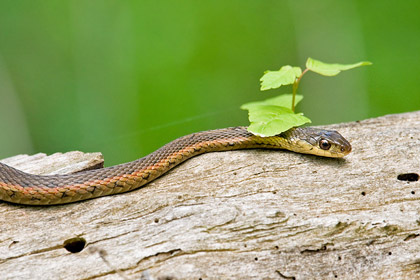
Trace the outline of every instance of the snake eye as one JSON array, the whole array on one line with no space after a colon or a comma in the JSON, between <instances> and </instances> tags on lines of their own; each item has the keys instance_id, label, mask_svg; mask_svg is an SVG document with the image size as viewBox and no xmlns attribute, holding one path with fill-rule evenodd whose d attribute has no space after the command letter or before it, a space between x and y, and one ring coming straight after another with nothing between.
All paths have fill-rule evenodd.
<instances>
[{"instance_id":1,"label":"snake eye","mask_svg":"<svg viewBox=\"0 0 420 280\"><path fill-rule=\"evenodd\" d=\"M329 150L331 146L330 142L328 140L322 139L321 139L319 143L320 148L324 150Z\"/></svg>"}]
</instances>

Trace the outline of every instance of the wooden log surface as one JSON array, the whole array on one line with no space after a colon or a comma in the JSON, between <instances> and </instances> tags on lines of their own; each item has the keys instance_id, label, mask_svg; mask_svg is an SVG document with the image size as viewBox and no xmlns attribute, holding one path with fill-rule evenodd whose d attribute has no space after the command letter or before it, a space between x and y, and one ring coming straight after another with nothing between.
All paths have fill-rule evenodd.
<instances>
[{"instance_id":1,"label":"wooden log surface","mask_svg":"<svg viewBox=\"0 0 420 280\"><path fill-rule=\"evenodd\" d=\"M133 192L65 205L45 207L23 206L0 202L0 279L262 279L420 279L420 141L420 111L324 127L339 130L352 144L354 151L344 159L330 159L281 151L251 150L210 153L193 158L146 186ZM77 253L69 252L63 244L70 250L82 250Z\"/></svg>"}]
</instances>

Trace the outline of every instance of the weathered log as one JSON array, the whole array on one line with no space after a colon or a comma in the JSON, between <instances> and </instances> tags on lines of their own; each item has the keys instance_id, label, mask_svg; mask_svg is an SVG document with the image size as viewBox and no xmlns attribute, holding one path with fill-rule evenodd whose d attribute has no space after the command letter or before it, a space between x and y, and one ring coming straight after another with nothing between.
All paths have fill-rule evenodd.
<instances>
[{"instance_id":1,"label":"weathered log","mask_svg":"<svg viewBox=\"0 0 420 280\"><path fill-rule=\"evenodd\" d=\"M61 153L56 153L48 156L42 152L31 156L24 154L15 156L1 160L0 162L16 168L25 172L40 175L66 174L93 169L102 168L104 163L103 157L101 153L83 153L79 151L71 151L73 152Z\"/></svg>"},{"instance_id":2,"label":"weathered log","mask_svg":"<svg viewBox=\"0 0 420 280\"><path fill-rule=\"evenodd\" d=\"M168 279L361 279L419 278L420 272L420 111L325 127L338 130L352 143L353 152L344 159L329 159L283 151L252 150L224 152L205 154L189 160L166 175L136 191L61 206L33 207L0 202L0 279L137 279L141 278Z\"/></svg>"}]
</instances>

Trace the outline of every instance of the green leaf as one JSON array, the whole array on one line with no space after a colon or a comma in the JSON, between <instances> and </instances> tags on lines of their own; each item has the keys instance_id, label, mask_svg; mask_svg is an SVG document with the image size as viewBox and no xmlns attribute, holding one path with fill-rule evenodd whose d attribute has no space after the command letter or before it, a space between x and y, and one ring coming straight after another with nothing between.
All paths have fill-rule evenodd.
<instances>
[{"instance_id":1,"label":"green leaf","mask_svg":"<svg viewBox=\"0 0 420 280\"><path fill-rule=\"evenodd\" d=\"M261 82L261 91L265 90L278 88L282 86L283 85L287 85L292 84L295 82L296 78L300 76L302 72L300 67L293 67L289 65L288 65L281 67L281 69L277 71L266 71L260 80Z\"/></svg>"},{"instance_id":2,"label":"green leaf","mask_svg":"<svg viewBox=\"0 0 420 280\"><path fill-rule=\"evenodd\" d=\"M246 103L241 106L241 109L245 110L249 110L250 107L262 105L273 105L280 106L288 108L291 108L292 100L292 94L284 94L276 97L271 98L261 101L252 102ZM295 100L295 105L296 105L303 99L303 95L296 95Z\"/></svg>"},{"instance_id":3,"label":"green leaf","mask_svg":"<svg viewBox=\"0 0 420 280\"><path fill-rule=\"evenodd\" d=\"M290 109L281 106L269 105L260 105L256 106L251 106L249 109L249 119L251 123L247 130L254 134L262 136L273 136L285 131L293 127L300 126L306 123L310 123L311 121L300 113L296 114Z\"/></svg>"},{"instance_id":4,"label":"green leaf","mask_svg":"<svg viewBox=\"0 0 420 280\"><path fill-rule=\"evenodd\" d=\"M329 64L310 58L307 59L306 66L307 68L312 71L325 76L334 76L338 74L342 71L351 69L362 66L372 65L372 63L368 61L364 61L353 64Z\"/></svg>"}]
</instances>

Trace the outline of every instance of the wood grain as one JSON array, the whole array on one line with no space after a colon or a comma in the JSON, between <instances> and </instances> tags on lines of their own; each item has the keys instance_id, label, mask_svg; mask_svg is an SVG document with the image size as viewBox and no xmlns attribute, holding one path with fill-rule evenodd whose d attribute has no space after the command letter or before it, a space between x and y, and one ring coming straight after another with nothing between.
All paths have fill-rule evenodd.
<instances>
[{"instance_id":1,"label":"wood grain","mask_svg":"<svg viewBox=\"0 0 420 280\"><path fill-rule=\"evenodd\" d=\"M343 160L322 158L283 151L248 150L206 154L189 160L161 178L136 191L62 206L34 207L0 203L0 279L140 279L278 279L414 279L420 276L420 181L408 181L400 179L416 179L416 174L420 174L420 111L324 127L337 130L352 143L353 152ZM83 238L88 243L80 253L71 253L63 247L64 242L73 238Z\"/></svg>"}]
</instances>

